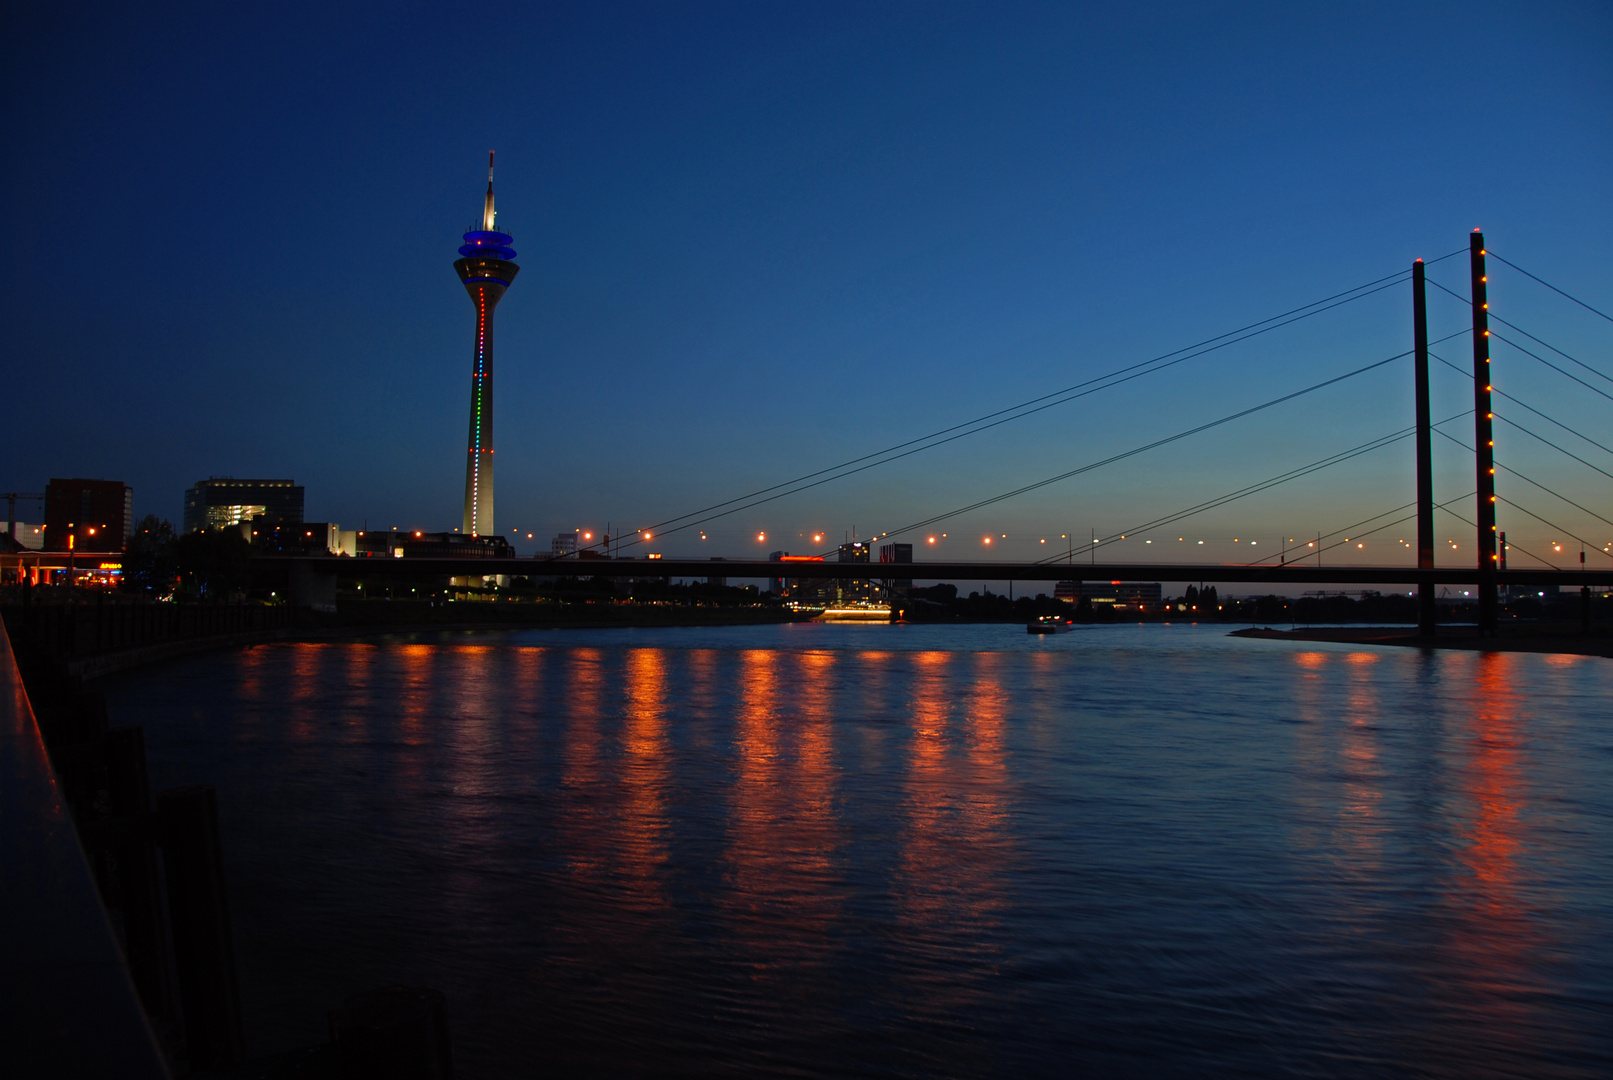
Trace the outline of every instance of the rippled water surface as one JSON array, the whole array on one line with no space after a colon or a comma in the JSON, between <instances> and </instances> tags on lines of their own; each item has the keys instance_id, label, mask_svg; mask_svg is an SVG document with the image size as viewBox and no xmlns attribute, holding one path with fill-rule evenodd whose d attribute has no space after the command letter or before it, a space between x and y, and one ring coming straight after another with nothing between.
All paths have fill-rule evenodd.
<instances>
[{"instance_id":1,"label":"rippled water surface","mask_svg":"<svg viewBox=\"0 0 1613 1080\"><path fill-rule=\"evenodd\" d=\"M325 1011L354 991L393 982L435 986L448 994L459 1076L683 1074L949 1076L1055 1075L1598 1076L1613 1074L1613 661L1572 656L1441 653L1237 640L1212 627L1094 627L1044 639L1007 627L802 626L695 630L539 631L257 648L144 671L110 687L114 722L145 724L154 786L206 781L218 786L250 1050L260 1054L323 1040Z\"/></svg>"}]
</instances>

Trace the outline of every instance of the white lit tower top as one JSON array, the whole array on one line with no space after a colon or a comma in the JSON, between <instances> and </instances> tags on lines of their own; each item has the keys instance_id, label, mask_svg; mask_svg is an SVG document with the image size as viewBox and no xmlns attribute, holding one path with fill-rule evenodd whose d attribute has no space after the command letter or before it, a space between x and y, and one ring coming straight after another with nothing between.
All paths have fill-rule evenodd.
<instances>
[{"instance_id":1,"label":"white lit tower top","mask_svg":"<svg viewBox=\"0 0 1613 1080\"><path fill-rule=\"evenodd\" d=\"M473 362L463 523L464 535L490 536L495 534L493 510L494 476L493 451L493 316L495 307L518 273L511 235L497 230L493 188L493 154L490 150L488 180L480 228L467 232L454 266L476 309L476 326Z\"/></svg>"}]
</instances>

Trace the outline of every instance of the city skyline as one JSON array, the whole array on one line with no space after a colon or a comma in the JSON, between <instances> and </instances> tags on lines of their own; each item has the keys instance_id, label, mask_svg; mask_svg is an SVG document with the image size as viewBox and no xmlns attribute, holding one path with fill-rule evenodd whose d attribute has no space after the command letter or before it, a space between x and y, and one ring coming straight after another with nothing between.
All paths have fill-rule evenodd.
<instances>
[{"instance_id":1,"label":"city skyline","mask_svg":"<svg viewBox=\"0 0 1613 1080\"><path fill-rule=\"evenodd\" d=\"M40 10L15 17L20 30L102 60L92 85L47 101L36 59L12 46L7 142L37 166L8 176L8 281L0 316L23 363L14 370L12 489L39 490L50 476L109 476L135 488L136 510L178 520L182 492L198 475L296 475L315 519L441 530L455 519L450 466L463 409L463 304L445 296L440 251L464 216L464 194L476 156L497 145L504 188L521 208L528 287L504 317L498 531L529 551L567 528L641 528L1167 352L1430 259L1430 280L1465 294L1461 259L1435 264L1480 226L1498 253L1592 301L1613 292L1602 249L1613 225L1598 199L1609 165L1609 16L1598 10L1428 7L1351 26L1319 13L1209 15L1165 7L1135 16L1025 8L992 20L963 9L757 13L724 6L620 20L561 9L494 11L516 68L500 102L482 103L474 88L415 91L465 49L464 31L408 14L383 21L388 48L338 68L296 14L145 22ZM1155 439L1410 348L1410 287L1396 287L1284 331L871 472L669 538L671 551L751 554L819 535L869 537ZM1000 552L1030 558L1071 536L1109 535L1410 423L1410 364L1401 360L1327 395L935 527L955 559ZM1411 497L1410 447L1402 444L1138 544L1236 547L1334 529ZM1494 310L1592 364L1607 355L1608 328L1517 273L1495 269ZM1496 349L1497 383L1584 431L1596 431L1603 403L1515 352ZM1604 480L1501 428L1497 457L1594 508L1607 506ZM227 228L231 276L190 268L171 237L195 220ZM36 269L58 257L63 220L95 254L97 272L67 291ZM1470 489L1471 456L1438 441L1434 491L1441 502ZM309 244L362 245L364 274L307 273ZM1434 289L1429 315L1434 339L1464 328L1463 304ZM1436 364L1435 419L1458 412L1468 389ZM173 64L184 53L237 56L231 79ZM1441 557L1460 558L1471 532L1447 518L1438 530ZM1502 510L1513 536L1547 529ZM1412 529L1372 540L1378 559ZM1553 520L1591 521L1542 498Z\"/></svg>"}]
</instances>

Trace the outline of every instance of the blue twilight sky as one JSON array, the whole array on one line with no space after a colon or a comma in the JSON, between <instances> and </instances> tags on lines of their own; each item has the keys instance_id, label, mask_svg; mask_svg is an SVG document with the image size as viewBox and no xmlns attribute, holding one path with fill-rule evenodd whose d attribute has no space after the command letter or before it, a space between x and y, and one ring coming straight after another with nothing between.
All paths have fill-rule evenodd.
<instances>
[{"instance_id":1,"label":"blue twilight sky","mask_svg":"<svg viewBox=\"0 0 1613 1080\"><path fill-rule=\"evenodd\" d=\"M473 310L450 266L483 191L486 150L497 148L500 223L514 232L522 273L496 315L497 523L531 548L564 527L641 527L1083 381L1460 249L1478 225L1495 251L1608 312L1613 299L1613 9L1604 4L1181 5L871 4L92 5L13 3L3 18L4 250L0 319L6 410L0 488L39 491L50 476L118 477L134 485L136 509L178 519L184 487L206 475L291 476L307 487L307 517L351 526L453 528L462 504ZM969 439L721 519L650 545L670 553L743 555L893 529L1148 442L1410 348L1409 284ZM922 531L948 557L1040 555L1063 534L1115 533L1410 424L1409 359L1308 397ZM1411 445L1405 442L1126 543L1114 557L1246 559L1244 543L1329 532L1412 499ZM1612 542L1613 480L1502 424L1499 460L1586 507L1579 510L1503 471L1499 490L1553 525L1504 506L1501 525L1528 550ZM1496 385L1592 439L1613 444L1613 384L1544 351L1594 390L1498 343ZM1579 360L1613 375L1613 324L1496 265L1491 309ZM1436 439L1436 496L1453 499L1472 490L1471 457ZM1511 406L1504 413L1611 473L1613 456ZM1436 364L1433 401L1439 418L1471 406L1470 382ZM1371 535L1357 559L1400 560L1410 524ZM1462 330L1467 307L1434 289L1432 336ZM1439 526L1447 557L1467 562L1472 529L1446 516ZM1451 258L1429 276L1466 295L1466 258ZM1470 367L1470 342L1458 337L1435 351Z\"/></svg>"}]
</instances>

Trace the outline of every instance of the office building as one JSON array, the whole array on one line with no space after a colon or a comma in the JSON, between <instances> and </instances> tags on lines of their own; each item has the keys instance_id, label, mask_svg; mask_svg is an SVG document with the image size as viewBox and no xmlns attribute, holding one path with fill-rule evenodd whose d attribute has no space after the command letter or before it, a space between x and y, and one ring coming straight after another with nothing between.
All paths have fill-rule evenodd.
<instances>
[{"instance_id":1,"label":"office building","mask_svg":"<svg viewBox=\"0 0 1613 1080\"><path fill-rule=\"evenodd\" d=\"M493 156L490 151L488 181L480 228L467 232L454 267L476 309L467 462L462 531L467 537L494 536L493 381L493 310L518 273L511 235L496 230L493 185Z\"/></svg>"},{"instance_id":2,"label":"office building","mask_svg":"<svg viewBox=\"0 0 1613 1080\"><path fill-rule=\"evenodd\" d=\"M53 478L48 482L46 490L43 550L51 552L81 551L122 552L133 529L132 489L122 482L95 479Z\"/></svg>"},{"instance_id":3,"label":"office building","mask_svg":"<svg viewBox=\"0 0 1613 1080\"><path fill-rule=\"evenodd\" d=\"M901 543L893 542L880 545L880 564L911 564L913 560L913 548L911 543ZM884 578L883 585L887 596L906 597L909 593L913 580L911 576Z\"/></svg>"},{"instance_id":4,"label":"office building","mask_svg":"<svg viewBox=\"0 0 1613 1080\"><path fill-rule=\"evenodd\" d=\"M15 540L14 547L18 550L42 550L44 542L44 531L41 523L16 522L0 523L0 529L4 529L8 540Z\"/></svg>"},{"instance_id":5,"label":"office building","mask_svg":"<svg viewBox=\"0 0 1613 1080\"><path fill-rule=\"evenodd\" d=\"M277 525L302 523L304 514L304 488L290 479L239 479L215 476L198 482L185 493L183 532L234 526L260 519L262 524Z\"/></svg>"},{"instance_id":6,"label":"office building","mask_svg":"<svg viewBox=\"0 0 1613 1080\"><path fill-rule=\"evenodd\" d=\"M868 601L876 598L876 588L873 581L868 579L835 579L833 587L835 591L835 603L840 604L858 601ZM871 563L872 547L871 543L854 541L840 545L838 552L838 562Z\"/></svg>"}]
</instances>

